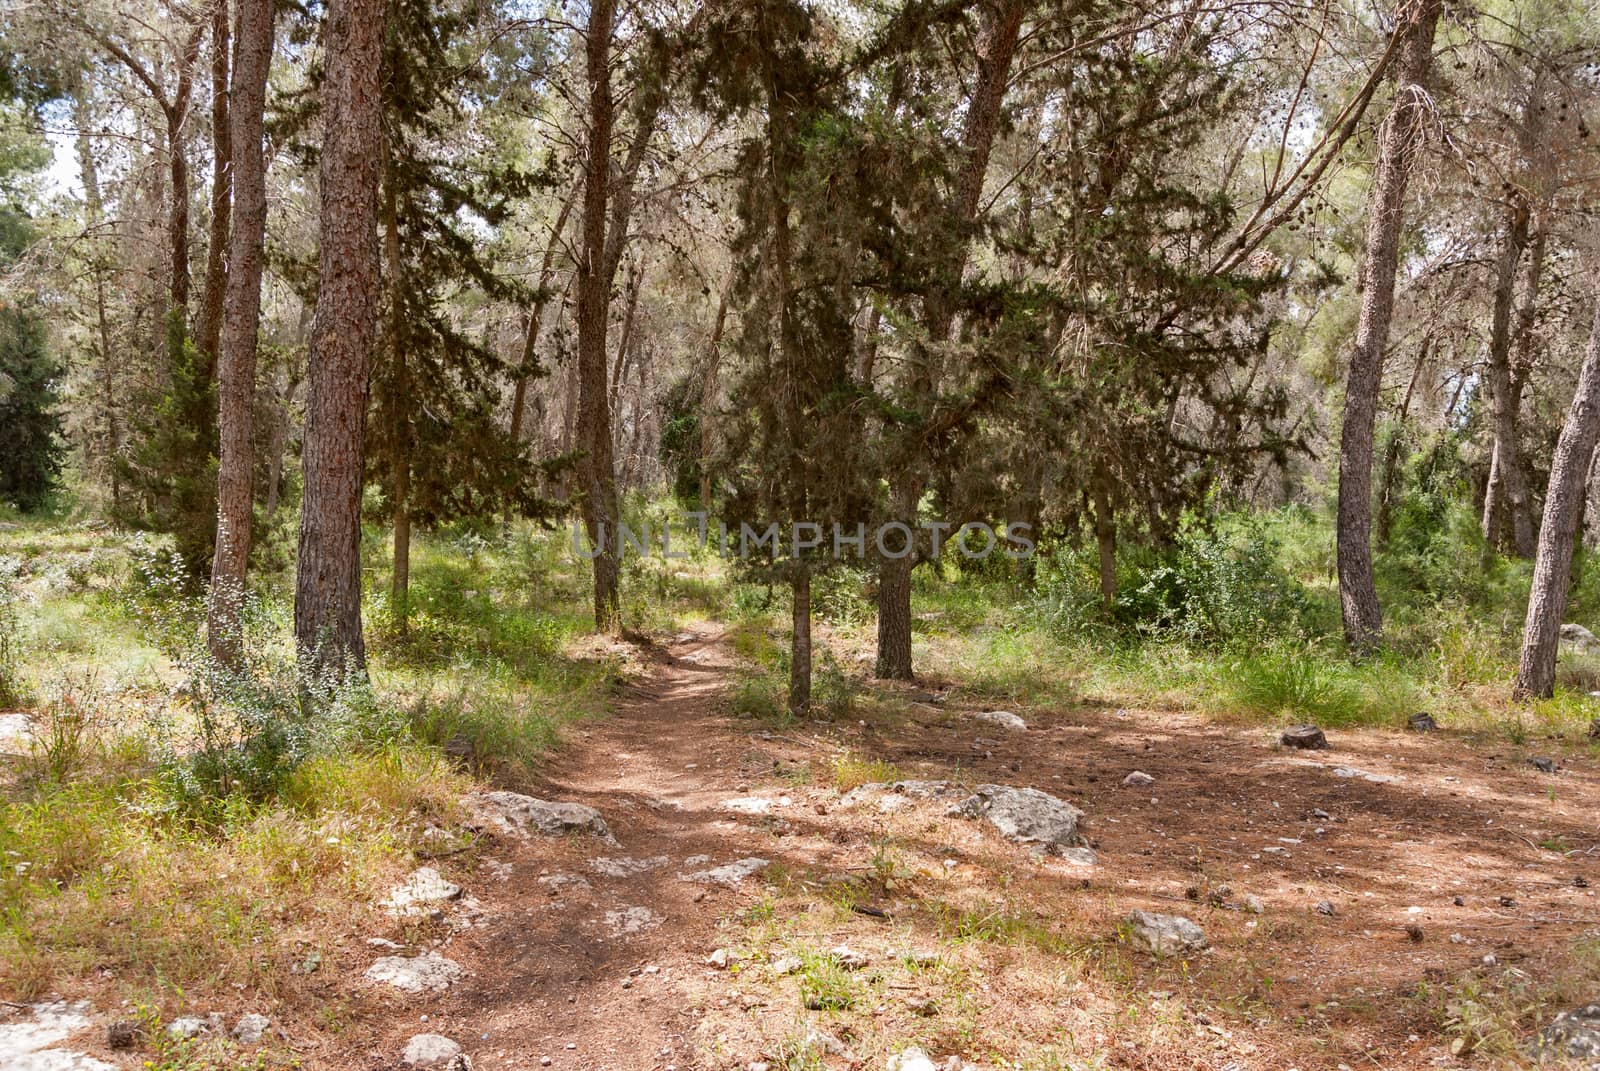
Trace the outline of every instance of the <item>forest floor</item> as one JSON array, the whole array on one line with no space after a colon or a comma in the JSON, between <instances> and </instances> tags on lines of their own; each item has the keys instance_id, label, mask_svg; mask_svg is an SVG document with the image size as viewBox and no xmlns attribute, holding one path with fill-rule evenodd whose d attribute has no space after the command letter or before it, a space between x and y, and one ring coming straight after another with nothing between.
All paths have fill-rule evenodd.
<instances>
[{"instance_id":1,"label":"forest floor","mask_svg":"<svg viewBox=\"0 0 1600 1071\"><path fill-rule=\"evenodd\" d=\"M1195 714L1082 705L1022 710L1027 729L1005 730L930 682L895 690L900 700L833 723L770 724L731 716L724 694L738 663L720 626L710 623L639 653L642 668L610 717L582 723L547 763L533 795L596 807L616 838L491 836L429 862L466 893L423 921L401 919L349 935L271 1018L306 1068L394 1069L412 1036L432 1032L459 1041L478 1071L880 1067L914 1044L942 1067L1221 1069L1421 1068L1510 1066L1532 1030L1567 1002L1600 998L1600 767L1591 748L1548 741L1558 772L1536 770L1523 749L1445 732L1337 731L1328 751L1284 751L1271 729L1214 724ZM1079 807L1097 863L1034 853L982 823L945 815L948 801L846 790L899 777L1038 787ZM1123 917L1134 909L1187 916L1205 929L1207 950L1159 960L1127 945ZM376 957L433 951L463 969L449 988L412 995L363 978ZM693 880L702 871L753 858L769 864L746 877ZM68 1042L110 1062L103 1021ZM1153 781L1124 784L1135 769Z\"/></svg>"}]
</instances>

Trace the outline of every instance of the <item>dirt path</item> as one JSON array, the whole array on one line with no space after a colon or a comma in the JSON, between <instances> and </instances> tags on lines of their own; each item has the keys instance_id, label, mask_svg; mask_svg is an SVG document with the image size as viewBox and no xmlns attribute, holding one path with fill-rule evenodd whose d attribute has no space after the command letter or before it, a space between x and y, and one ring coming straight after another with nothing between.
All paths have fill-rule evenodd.
<instances>
[{"instance_id":1,"label":"dirt path","mask_svg":"<svg viewBox=\"0 0 1600 1071\"><path fill-rule=\"evenodd\" d=\"M346 1025L307 1065L390 1069L411 1035L432 1031L460 1040L479 1071L545 1067L607 1071L881 1066L911 1041L962 1067L1271 1069L1451 1067L1455 1038L1506 1054L1556 1002L1599 993L1600 781L1592 754L1570 745L1555 776L1525 766L1521 753L1443 734L1332 733L1332 752L1282 752L1265 729L1216 726L1181 714L1092 708L1031 712L1023 733L976 721L974 709L899 700L895 713L777 732L727 717L720 699L733 658L711 628L653 651L653 670L611 717L588 725L552 762L537 796L588 804L603 813L621 848L587 836L492 841L475 863L448 871L482 906L470 926L452 933L438 921L408 932L412 947L436 946L467 969L464 979L439 996L405 997L356 983ZM881 798L853 808L840 801L831 763L847 752L899 776L1035 786L1081 806L1100 863L1091 866L1033 854L978 824L944 816L944 804ZM1118 922L1131 909L1185 914L1204 925L1212 947L1201 954L1158 962L1119 941ZM841 942L863 951L871 968L832 976L838 998L812 1009L790 956L815 957ZM755 856L772 862L761 874L724 885L681 877ZM784 1063L811 1031L828 1034L807 1059ZM354 948L344 968L357 977L372 951ZM731 950L735 970L705 964L715 948ZM1482 998L1461 1024L1459 992ZM1124 785L1136 768L1154 783Z\"/></svg>"},{"instance_id":2,"label":"dirt path","mask_svg":"<svg viewBox=\"0 0 1600 1071\"><path fill-rule=\"evenodd\" d=\"M697 1019L690 977L701 975L720 912L752 895L750 890L680 878L746 857L781 858L771 836L721 806L754 776L770 777L771 767L741 770L738 745L718 702L731 662L717 632L686 634L656 656L647 682L633 686L615 714L582 730L550 765L539 796L588 804L602 812L621 848L586 837L497 845L477 872L488 883L473 890L487 911L472 927L448 941L447 954L467 967L467 978L428 1006L428 1019L413 1018L374 1035L362 1066L390 1066L410 1035L426 1030L455 1038L468 1048L479 1071L538 1066L591 1069L696 1068L691 1039ZM418 1003L394 999L396 1009Z\"/></svg>"}]
</instances>

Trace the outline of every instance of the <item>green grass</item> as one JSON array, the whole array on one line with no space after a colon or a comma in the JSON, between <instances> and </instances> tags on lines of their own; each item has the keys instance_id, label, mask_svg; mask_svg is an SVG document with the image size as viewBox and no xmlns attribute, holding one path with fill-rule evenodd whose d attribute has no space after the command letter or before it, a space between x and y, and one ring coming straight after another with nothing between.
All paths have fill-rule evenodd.
<instances>
[{"instance_id":1,"label":"green grass","mask_svg":"<svg viewBox=\"0 0 1600 1071\"><path fill-rule=\"evenodd\" d=\"M799 977L799 990L802 1006L809 1010L842 1011L853 1009L861 998L860 986L854 972L846 969L830 952L803 951L799 956L802 965Z\"/></svg>"}]
</instances>

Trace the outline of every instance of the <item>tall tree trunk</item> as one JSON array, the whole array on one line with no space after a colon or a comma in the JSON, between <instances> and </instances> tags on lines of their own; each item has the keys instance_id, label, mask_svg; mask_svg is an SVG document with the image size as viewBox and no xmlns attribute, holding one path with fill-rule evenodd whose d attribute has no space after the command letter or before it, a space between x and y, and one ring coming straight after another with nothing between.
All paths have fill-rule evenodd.
<instances>
[{"instance_id":1,"label":"tall tree trunk","mask_svg":"<svg viewBox=\"0 0 1600 1071\"><path fill-rule=\"evenodd\" d=\"M1521 397L1512 372L1513 308L1518 265L1527 246L1529 234L1529 209L1524 199L1514 196L1508 212L1507 231L1497 264L1486 379L1492 402L1494 441L1490 478L1486 490L1482 521L1482 537L1491 544L1502 544L1503 519L1510 519L1512 530L1511 550L1519 557L1530 558L1535 550L1525 477L1518 444L1517 417Z\"/></svg>"},{"instance_id":2,"label":"tall tree trunk","mask_svg":"<svg viewBox=\"0 0 1600 1071\"><path fill-rule=\"evenodd\" d=\"M802 562L795 562L791 583L792 604L791 661L787 706L790 713L799 716L808 712L811 700L812 667L811 602L811 571Z\"/></svg>"},{"instance_id":3,"label":"tall tree trunk","mask_svg":"<svg viewBox=\"0 0 1600 1071\"><path fill-rule=\"evenodd\" d=\"M211 192L211 214L206 273L197 330L197 343L205 355L209 370L207 379L215 378L224 314L224 297L232 199L230 188L231 166L231 135L229 115L229 0L214 0L212 31L212 102L213 168Z\"/></svg>"},{"instance_id":4,"label":"tall tree trunk","mask_svg":"<svg viewBox=\"0 0 1600 1071\"><path fill-rule=\"evenodd\" d=\"M1348 644L1356 652L1371 651L1382 639L1382 617L1373 574L1371 540L1373 438L1384 356L1392 317L1406 187L1428 105L1424 85L1431 68L1433 39L1443 0L1410 0L1406 19L1395 32L1404 34L1395 99L1380 135L1380 150L1369 214L1363 296L1348 378L1341 440L1337 527L1337 561L1344 628Z\"/></svg>"},{"instance_id":5,"label":"tall tree trunk","mask_svg":"<svg viewBox=\"0 0 1600 1071\"><path fill-rule=\"evenodd\" d=\"M225 321L222 325L218 371L219 456L217 530L208 613L208 641L212 655L225 665L236 665L242 654L241 603L244 593L251 540L254 456L254 403L266 209L264 122L265 94L273 47L274 0L236 0L238 16L237 53L232 78L229 143L237 148L237 159L231 163L233 192L238 214L229 236Z\"/></svg>"},{"instance_id":6,"label":"tall tree trunk","mask_svg":"<svg viewBox=\"0 0 1600 1071\"><path fill-rule=\"evenodd\" d=\"M1025 0L997 0L985 7L983 39L978 59L977 76L961 136L961 163L944 210L951 222L961 229L975 221L1026 7ZM910 573L916 562L915 554L901 559L880 558L879 570L877 675L882 678L912 680ZM923 304L927 338L934 344L913 355L909 386L914 398L926 399L938 384L932 349L949 338L954 322L952 296L942 285L931 286ZM920 463L921 450L915 450L891 479L892 519L917 529L919 503L928 479ZM943 266L951 286L958 286L969 254L969 241L963 240L949 263ZM861 371L871 374L871 364L863 359Z\"/></svg>"},{"instance_id":7,"label":"tall tree trunk","mask_svg":"<svg viewBox=\"0 0 1600 1071\"><path fill-rule=\"evenodd\" d=\"M99 342L98 364L104 425L106 474L111 493L112 517L121 517L121 475L119 461L121 442L119 414L122 401L117 394L116 361L107 296L107 267L101 254L96 251L91 267L94 288L96 331ZM85 192L85 216L88 229L99 239L104 217L97 166L88 132L91 128L88 86L82 86L74 98L74 117L79 132L76 141L81 177Z\"/></svg>"},{"instance_id":8,"label":"tall tree trunk","mask_svg":"<svg viewBox=\"0 0 1600 1071\"><path fill-rule=\"evenodd\" d=\"M388 6L385 0L329 0L326 17L325 127L320 160L320 267L315 321L308 363L308 392L303 447L304 491L296 583L295 634L302 667L319 673L320 683L349 670L365 671L365 652L361 630L360 513L370 359L375 340L379 281L378 203L381 138L380 60Z\"/></svg>"},{"instance_id":9,"label":"tall tree trunk","mask_svg":"<svg viewBox=\"0 0 1600 1071\"><path fill-rule=\"evenodd\" d=\"M191 281L189 262L189 236L190 184L185 138L185 129L192 90L192 67L198 57L201 34L197 29L179 63L177 89L174 101L165 110L170 189L170 201L168 222L170 258L170 313L179 328L186 330Z\"/></svg>"},{"instance_id":10,"label":"tall tree trunk","mask_svg":"<svg viewBox=\"0 0 1600 1071\"><path fill-rule=\"evenodd\" d=\"M1386 545L1390 536L1393 504L1392 499L1394 482L1397 475L1401 449L1401 440L1416 388L1426 366L1432 344L1432 337L1423 338L1400 409L1397 415L1395 428L1386 445L1378 492L1377 537L1380 545Z\"/></svg>"},{"instance_id":11,"label":"tall tree trunk","mask_svg":"<svg viewBox=\"0 0 1600 1071\"><path fill-rule=\"evenodd\" d=\"M522 359L514 392L511 420L511 438L513 442L520 442L527 387L535 371L534 364L538 336L549 297L548 289L553 271L554 261L566 223L581 190L580 186L575 186L564 202L552 227L549 241L542 259L536 285L537 297L527 320Z\"/></svg>"},{"instance_id":12,"label":"tall tree trunk","mask_svg":"<svg viewBox=\"0 0 1600 1071\"><path fill-rule=\"evenodd\" d=\"M1105 488L1097 485L1092 494L1093 523L1097 550L1102 609L1109 614L1113 608L1117 592L1116 541L1116 529L1113 509Z\"/></svg>"},{"instance_id":13,"label":"tall tree trunk","mask_svg":"<svg viewBox=\"0 0 1600 1071\"><path fill-rule=\"evenodd\" d=\"M715 422L713 418L717 402L721 361L721 346L733 281L732 274L722 289L707 352L705 369L703 374L700 413L699 498L701 511L710 511L712 484L710 472L711 459L715 449Z\"/></svg>"},{"instance_id":14,"label":"tall tree trunk","mask_svg":"<svg viewBox=\"0 0 1600 1071\"><path fill-rule=\"evenodd\" d=\"M611 411L606 368L611 260L607 256L607 209L610 192L610 154L615 108L609 69L615 13L615 0L592 0L587 30L586 67L589 92L588 137L584 176L584 211L581 259L578 268L578 469L584 523L593 548L593 607L597 629L615 629L620 617L618 514Z\"/></svg>"},{"instance_id":15,"label":"tall tree trunk","mask_svg":"<svg viewBox=\"0 0 1600 1071\"><path fill-rule=\"evenodd\" d=\"M1517 698L1548 697L1553 694L1561 622L1566 608L1578 524L1585 497L1585 485L1600 434L1600 303L1597 307L1592 332L1576 391L1556 448L1539 536L1523 644L1512 694Z\"/></svg>"},{"instance_id":16,"label":"tall tree trunk","mask_svg":"<svg viewBox=\"0 0 1600 1071\"><path fill-rule=\"evenodd\" d=\"M1518 446L1519 471L1516 477L1524 491L1520 498L1513 496L1510 503L1511 510L1522 513L1521 517L1513 516L1513 528L1520 526L1530 534L1530 545L1536 544L1537 534L1533 516L1533 492L1527 477L1526 460L1520 450L1521 405L1535 357L1534 347L1536 338L1534 328L1546 249L1546 229L1540 220L1534 227L1529 249L1525 281L1515 318L1510 366L1512 438Z\"/></svg>"},{"instance_id":17,"label":"tall tree trunk","mask_svg":"<svg viewBox=\"0 0 1600 1071\"><path fill-rule=\"evenodd\" d=\"M400 636L408 632L409 604L409 556L411 541L411 519L409 501L412 430L410 416L409 354L404 324L402 254L398 220L398 198L393 161L388 159L383 186L382 222L384 231L384 259L386 275L388 319L384 345L393 368L392 396L379 405L380 419L387 421L387 436L392 449L390 481L392 532L391 610Z\"/></svg>"}]
</instances>

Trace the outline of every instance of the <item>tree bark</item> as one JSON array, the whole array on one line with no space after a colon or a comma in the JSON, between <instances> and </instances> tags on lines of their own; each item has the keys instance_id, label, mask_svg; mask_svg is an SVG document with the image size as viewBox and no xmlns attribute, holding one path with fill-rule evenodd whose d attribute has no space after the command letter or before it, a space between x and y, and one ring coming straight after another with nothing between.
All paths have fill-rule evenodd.
<instances>
[{"instance_id":1,"label":"tree bark","mask_svg":"<svg viewBox=\"0 0 1600 1071\"><path fill-rule=\"evenodd\" d=\"M245 592L253 510L254 404L266 209L264 123L265 95L273 48L274 0L236 0L238 16L237 53L232 77L229 144L238 148L237 160L231 162L233 193L238 213L230 232L226 284L226 315L221 334L218 373L219 450L217 531L208 612L208 642L213 656L224 665L236 665L242 656L241 603Z\"/></svg>"},{"instance_id":2,"label":"tree bark","mask_svg":"<svg viewBox=\"0 0 1600 1071\"><path fill-rule=\"evenodd\" d=\"M212 104L213 166L211 193L211 214L206 273L197 328L197 343L205 355L209 370L206 379L214 379L220 356L220 339L223 328L224 306L232 198L230 187L231 173L231 147L229 73L229 0L214 0L212 31Z\"/></svg>"},{"instance_id":3,"label":"tree bark","mask_svg":"<svg viewBox=\"0 0 1600 1071\"><path fill-rule=\"evenodd\" d=\"M1382 641L1382 617L1373 573L1371 541L1373 438L1383 361L1393 310L1405 192L1428 104L1424 85L1431 68L1433 39L1443 0L1411 0L1408 16L1396 32L1404 34L1395 99L1380 135L1380 149L1369 216L1363 297L1348 377L1341 440L1337 527L1337 561L1344 628L1348 645L1358 653L1370 651Z\"/></svg>"},{"instance_id":4,"label":"tree bark","mask_svg":"<svg viewBox=\"0 0 1600 1071\"><path fill-rule=\"evenodd\" d=\"M317 307L308 364L308 390L303 449L305 490L299 541L295 614L296 646L304 669L319 674L314 686L350 671L365 672L365 652L361 630L360 513L370 359L375 339L379 283L378 198L381 139L380 59L388 6L385 0L329 0L326 19L325 127L320 165L320 265Z\"/></svg>"},{"instance_id":5,"label":"tree bark","mask_svg":"<svg viewBox=\"0 0 1600 1071\"><path fill-rule=\"evenodd\" d=\"M121 450L119 412L122 401L117 395L116 365L107 296L107 267L102 256L96 252L91 268L94 284L96 331L99 342L98 363L104 421L106 475L110 486L113 519L121 517L121 484L118 460ZM88 133L91 127L88 87L82 87L74 97L74 114L79 133L76 140L81 179L85 192L85 219L89 230L97 235L105 221L96 162Z\"/></svg>"},{"instance_id":6,"label":"tree bark","mask_svg":"<svg viewBox=\"0 0 1600 1071\"><path fill-rule=\"evenodd\" d=\"M1025 0L999 0L985 9L983 38L977 64L977 76L961 137L961 163L944 210L951 222L962 228L970 225L976 217L1026 7ZM882 678L912 680L910 574L916 560L914 555L901 559L880 558L877 675ZM920 463L920 450L915 450L891 479L893 519L917 528L917 511L927 479ZM928 340L936 346L948 340L954 321L951 297L944 284L931 285L924 301L924 319ZM930 346L913 355L909 386L914 397L927 398L938 378ZM950 286L958 285L968 259L969 243L964 239L944 270ZM861 371L871 375L871 364L863 359Z\"/></svg>"},{"instance_id":7,"label":"tree bark","mask_svg":"<svg viewBox=\"0 0 1600 1071\"><path fill-rule=\"evenodd\" d=\"M811 604L811 572L803 563L796 562L791 584L792 602L791 667L787 705L791 714L802 716L809 711L811 700L812 670Z\"/></svg>"},{"instance_id":8,"label":"tree bark","mask_svg":"<svg viewBox=\"0 0 1600 1071\"><path fill-rule=\"evenodd\" d=\"M719 375L721 363L721 345L733 283L733 275L729 279L722 289L707 352L705 369L702 380L700 419L699 498L701 511L710 511L712 486L710 467L715 445L715 423L713 419L719 388Z\"/></svg>"},{"instance_id":9,"label":"tree bark","mask_svg":"<svg viewBox=\"0 0 1600 1071\"><path fill-rule=\"evenodd\" d=\"M560 238L581 188L576 186L565 201L552 227L549 241L542 259L536 287L538 295L528 317L521 363L514 392L510 425L510 437L514 443L520 443L528 383L533 376L533 368L538 336L548 299L548 289L553 270L554 259L560 243Z\"/></svg>"},{"instance_id":10,"label":"tree bark","mask_svg":"<svg viewBox=\"0 0 1600 1071\"><path fill-rule=\"evenodd\" d=\"M1392 499L1394 482L1398 473L1401 446L1400 442L1417 385L1426 366L1432 344L1432 336L1427 336L1422 340L1396 421L1396 426L1386 446L1378 493L1377 535L1380 545L1386 545L1390 536L1393 505Z\"/></svg>"},{"instance_id":11,"label":"tree bark","mask_svg":"<svg viewBox=\"0 0 1600 1071\"><path fill-rule=\"evenodd\" d=\"M1107 493L1103 487L1097 486L1092 495L1093 518L1098 560L1099 581L1103 611L1109 614L1113 608L1117 592L1116 547L1116 531L1114 515Z\"/></svg>"},{"instance_id":12,"label":"tree bark","mask_svg":"<svg viewBox=\"0 0 1600 1071\"><path fill-rule=\"evenodd\" d=\"M1584 503L1587 478L1600 434L1600 302L1597 306L1593 327L1577 389L1555 452L1539 537L1522 648L1512 694L1515 698L1550 697L1553 693L1561 622L1566 609L1577 530Z\"/></svg>"},{"instance_id":13,"label":"tree bark","mask_svg":"<svg viewBox=\"0 0 1600 1071\"><path fill-rule=\"evenodd\" d=\"M402 253L398 215L398 199L393 164L390 158L383 184L382 220L384 232L384 258L388 296L388 319L385 344L393 369L392 397L379 405L380 420L387 419L392 453L390 483L392 534L391 609L398 632L404 637L408 629L409 563L411 528L409 501L412 432L409 409L409 354L404 327Z\"/></svg>"},{"instance_id":14,"label":"tree bark","mask_svg":"<svg viewBox=\"0 0 1600 1071\"><path fill-rule=\"evenodd\" d=\"M584 174L584 211L581 259L578 268L578 469L584 524L593 549L593 605L596 627L604 631L618 626L620 614L617 496L606 361L612 260L607 256L607 209L610 192L610 156L615 110L609 67L615 11L615 0L592 0L587 30L586 70L589 92L589 133Z\"/></svg>"},{"instance_id":15,"label":"tree bark","mask_svg":"<svg viewBox=\"0 0 1600 1071\"><path fill-rule=\"evenodd\" d=\"M170 256L170 312L185 329L191 282L189 263L189 174L184 134L192 90L192 70L199 53L201 30L197 28L179 62L177 88L173 101L163 107L166 123L170 185L169 234Z\"/></svg>"},{"instance_id":16,"label":"tree bark","mask_svg":"<svg viewBox=\"0 0 1600 1071\"><path fill-rule=\"evenodd\" d=\"M1510 550L1520 558L1531 558L1535 549L1525 476L1518 443L1517 416L1520 400L1512 372L1513 308L1517 269L1529 240L1529 210L1525 201L1515 196L1508 211L1507 232L1496 266L1496 276L1486 377L1492 404L1494 438L1490 478L1486 490L1482 521L1482 537L1492 545L1502 544L1503 520L1510 519L1512 531Z\"/></svg>"}]
</instances>

